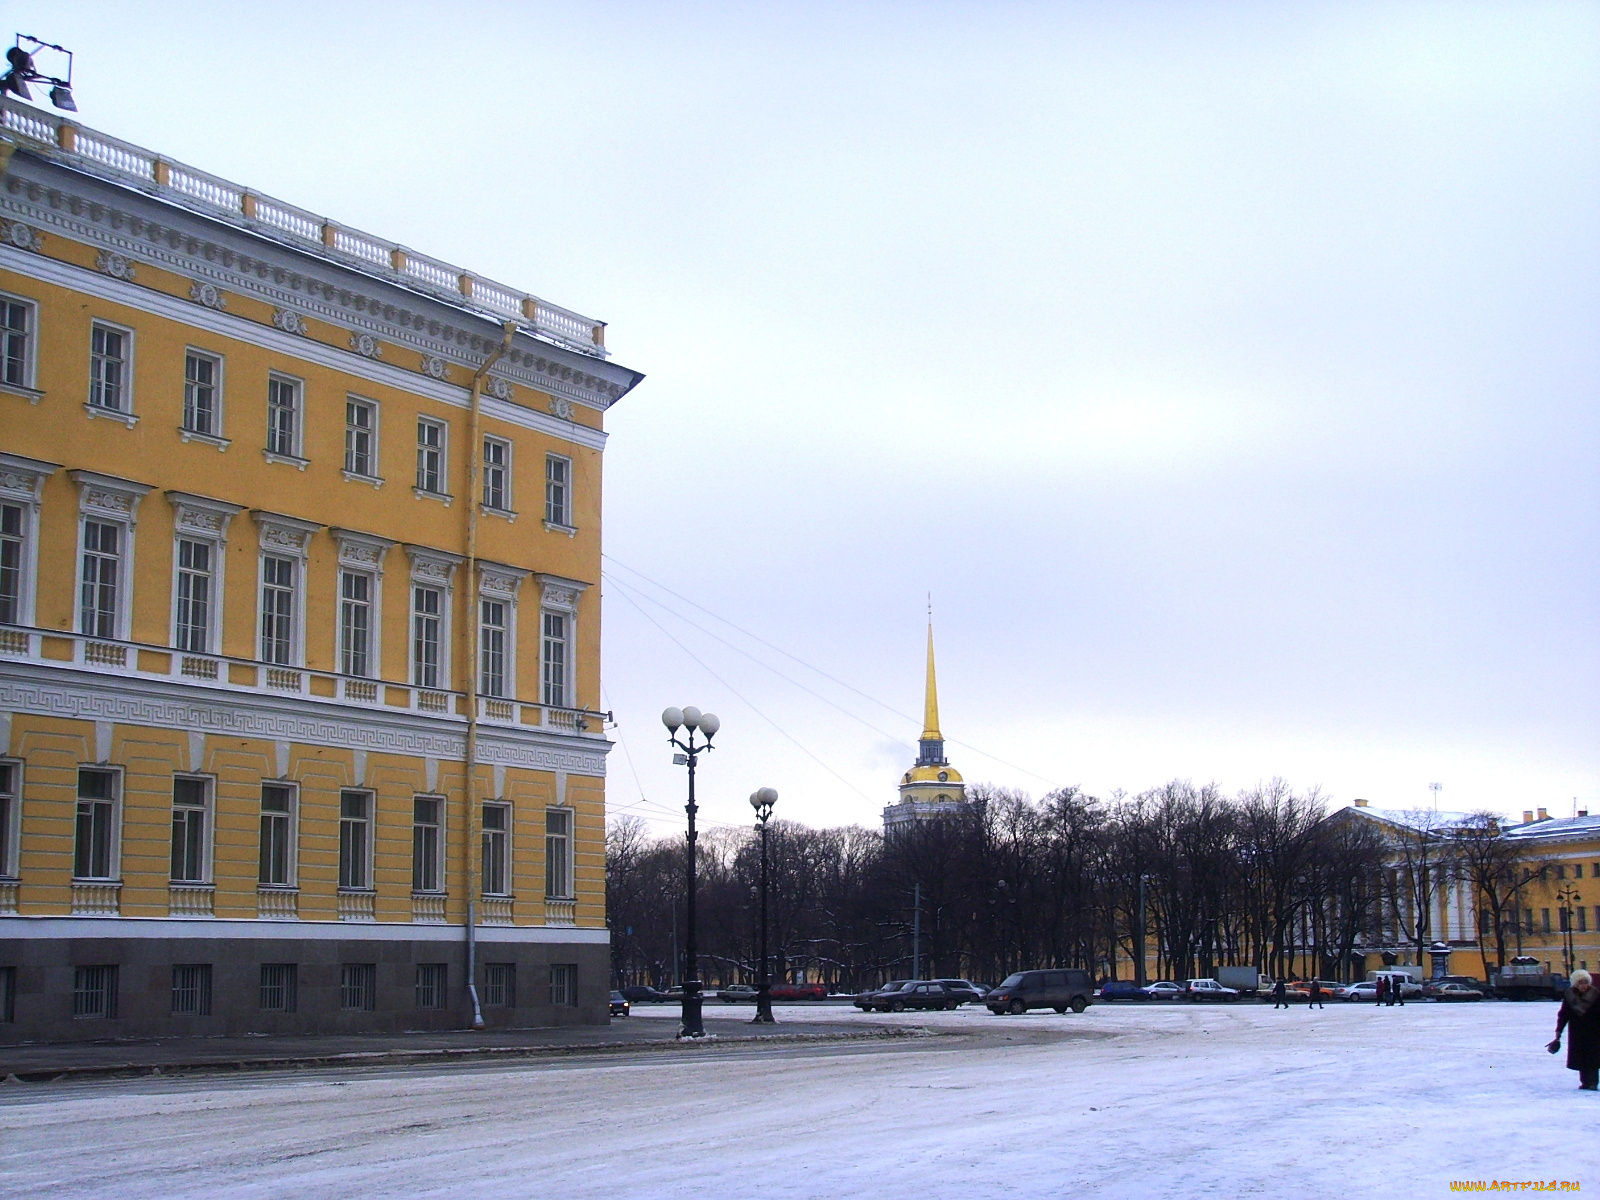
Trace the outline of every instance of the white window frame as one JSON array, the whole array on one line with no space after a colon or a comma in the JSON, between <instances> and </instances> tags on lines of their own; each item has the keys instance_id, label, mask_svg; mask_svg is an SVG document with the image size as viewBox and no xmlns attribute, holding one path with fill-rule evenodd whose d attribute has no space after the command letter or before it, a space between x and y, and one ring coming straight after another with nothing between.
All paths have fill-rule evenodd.
<instances>
[{"instance_id":1,"label":"white window frame","mask_svg":"<svg viewBox=\"0 0 1600 1200\"><path fill-rule=\"evenodd\" d=\"M172 646L185 654L219 656L222 651L224 579L228 528L232 519L241 510L241 506L190 493L168 490L164 495L174 511L170 629ZM210 547L212 558L210 574L211 592L205 650L193 650L181 648L179 636L181 556L180 543L184 541L201 543Z\"/></svg>"},{"instance_id":2,"label":"white window frame","mask_svg":"<svg viewBox=\"0 0 1600 1200\"><path fill-rule=\"evenodd\" d=\"M473 665L478 674L479 693L483 698L512 699L521 694L517 673L517 654L518 632L517 625L518 599L521 582L529 575L528 571L498 563L480 561L479 593L473 618L478 621L478 661ZM485 686L484 659L487 641L483 619L484 603L497 603L505 606L503 688L499 694L491 694Z\"/></svg>"},{"instance_id":3,"label":"white window frame","mask_svg":"<svg viewBox=\"0 0 1600 1200\"><path fill-rule=\"evenodd\" d=\"M442 794L420 793L413 796L412 855L412 894L441 895L446 893L446 845L447 811L446 799ZM435 820L430 823L419 820L418 807L424 804L434 805ZM422 843L427 841L425 830L431 830L433 845L430 853ZM428 882L426 872L431 869L433 877L431 887Z\"/></svg>"},{"instance_id":4,"label":"white window frame","mask_svg":"<svg viewBox=\"0 0 1600 1200\"><path fill-rule=\"evenodd\" d=\"M443 419L420 415L417 419L416 454L416 476L413 491L418 498L440 499L448 502L453 499L449 489L449 423ZM437 454L438 460L436 475L437 488L425 487L424 453ZM424 428L436 430L438 434L438 445L434 446L422 442Z\"/></svg>"},{"instance_id":5,"label":"white window frame","mask_svg":"<svg viewBox=\"0 0 1600 1200\"><path fill-rule=\"evenodd\" d=\"M432 691L452 691L453 673L452 652L453 648L454 574L456 566L464 560L460 556L429 548L407 545L406 551L411 561L411 567L407 600L407 679L411 686ZM417 622L416 591L421 587L440 592L439 632L439 658L436 682L433 686L420 682L420 664L416 653L418 627Z\"/></svg>"},{"instance_id":6,"label":"white window frame","mask_svg":"<svg viewBox=\"0 0 1600 1200\"><path fill-rule=\"evenodd\" d=\"M0 503L21 507L20 549L18 565L16 626L32 626L36 624L37 579L39 544L39 522L43 480L58 469L57 465L0 451ZM73 599L75 614L79 596L75 593Z\"/></svg>"},{"instance_id":7,"label":"white window frame","mask_svg":"<svg viewBox=\"0 0 1600 1200\"><path fill-rule=\"evenodd\" d=\"M120 882L120 861L123 825L124 774L121 767L107 764L79 763L80 778L75 782L74 805L74 858L72 878L76 881L103 882ZM109 867L106 875L77 875L78 842L78 806L81 801L81 775L82 771L93 771L111 776L112 786L109 847L108 853Z\"/></svg>"},{"instance_id":8,"label":"white window frame","mask_svg":"<svg viewBox=\"0 0 1600 1200\"><path fill-rule=\"evenodd\" d=\"M546 460L544 524L548 530L570 533L576 532L575 516L573 509L573 459L569 456L547 452ZM558 463L562 464L564 479L560 484L563 500L561 507L558 512L553 502L554 489L559 485L552 479L552 467Z\"/></svg>"},{"instance_id":9,"label":"white window frame","mask_svg":"<svg viewBox=\"0 0 1600 1200\"><path fill-rule=\"evenodd\" d=\"M257 888L278 889L294 889L298 887L298 848L300 805L300 792L298 784L284 780L262 780L260 786L262 794L258 800L259 809L257 865L258 869ZM289 793L289 809L285 820L288 830L285 851L285 881L265 881L261 879L261 861L265 844L265 825L269 817L276 822L281 814L264 808L265 792L268 787Z\"/></svg>"},{"instance_id":10,"label":"white window frame","mask_svg":"<svg viewBox=\"0 0 1600 1200\"><path fill-rule=\"evenodd\" d=\"M131 427L139 420L135 408L134 376L135 372L135 331L131 328L99 317L91 318L90 342L89 389L84 408L93 417L104 417L121 421ZM119 406L111 407L95 402L96 388L96 361L104 356L94 350L94 338L97 331L115 332L124 338L124 353L120 361L123 368Z\"/></svg>"},{"instance_id":11,"label":"white window frame","mask_svg":"<svg viewBox=\"0 0 1600 1200\"><path fill-rule=\"evenodd\" d=\"M0 291L0 303L21 306L26 312L26 328L22 335L22 368L20 381L11 381L5 378L9 357L9 342L13 335L8 325L0 325L0 391L28 399L30 403L37 404L45 395L37 389L37 368L39 337L39 305L34 299Z\"/></svg>"},{"instance_id":12,"label":"white window frame","mask_svg":"<svg viewBox=\"0 0 1600 1200\"><path fill-rule=\"evenodd\" d=\"M545 898L551 900L574 900L576 896L575 879L575 828L576 814L573 808L558 805L545 808ZM552 843L559 837L562 841L560 869L565 880L555 880L551 867L551 855ZM553 834L550 828L551 817L564 817L565 834ZM565 889L559 889L556 884L565 882Z\"/></svg>"},{"instance_id":13,"label":"white window frame","mask_svg":"<svg viewBox=\"0 0 1600 1200\"><path fill-rule=\"evenodd\" d=\"M513 464L514 444L509 438L485 434L483 440L481 470L481 481L484 494L479 497L482 512L514 520L516 514L513 487ZM502 474L501 505L490 504L488 494L491 466L488 455L490 446L496 447L501 451L502 461L492 467Z\"/></svg>"},{"instance_id":14,"label":"white window frame","mask_svg":"<svg viewBox=\"0 0 1600 1200\"><path fill-rule=\"evenodd\" d=\"M199 441L216 446L220 451L232 443L224 434L224 378L225 360L222 354L190 345L185 347L184 390L179 430L180 437L184 442ZM191 388L196 382L189 379L189 362L192 358L212 363L213 370L213 430L199 430L190 424L191 402Z\"/></svg>"},{"instance_id":15,"label":"white window frame","mask_svg":"<svg viewBox=\"0 0 1600 1200\"><path fill-rule=\"evenodd\" d=\"M121 568L113 618L113 634L107 640L128 641L131 619L138 507L151 486L86 470L73 470L68 472L78 484L80 492L73 602L73 627L81 639L101 640L102 634L82 630L82 607L86 525L90 521L116 525L122 528L120 555Z\"/></svg>"},{"instance_id":16,"label":"white window frame","mask_svg":"<svg viewBox=\"0 0 1600 1200\"><path fill-rule=\"evenodd\" d=\"M536 573L535 577L541 586L541 603L536 639L536 674L538 702L542 705L572 710L581 708L577 684L578 680L577 661L579 607L582 595L588 584L550 574ZM545 618L547 614L565 617L565 654L562 704L554 705L547 701L545 662Z\"/></svg>"},{"instance_id":17,"label":"white window frame","mask_svg":"<svg viewBox=\"0 0 1600 1200\"><path fill-rule=\"evenodd\" d=\"M0 802L5 810L0 813L0 878L14 880L20 877L20 857L21 811L23 794L24 760L10 757L0 757L0 769L7 769L10 775L9 790L0 790Z\"/></svg>"},{"instance_id":18,"label":"white window frame","mask_svg":"<svg viewBox=\"0 0 1600 1200\"><path fill-rule=\"evenodd\" d=\"M266 443L262 452L268 462L292 465L304 472L310 461L304 457L304 443L306 420L306 389L304 380L280 371L274 370L269 373L266 401ZM289 407L294 424L288 450L275 446L274 411L283 409L283 405L275 405L272 400L274 384L290 387L293 403Z\"/></svg>"},{"instance_id":19,"label":"white window frame","mask_svg":"<svg viewBox=\"0 0 1600 1200\"><path fill-rule=\"evenodd\" d=\"M375 680L383 678L382 637L382 599L384 558L394 542L373 535L336 527L330 530L336 540L338 550L337 563L334 632L334 659L338 672L347 676L344 616L344 578L345 574L365 576L369 581L369 601L370 619L368 655L369 671L365 676L350 676Z\"/></svg>"},{"instance_id":20,"label":"white window frame","mask_svg":"<svg viewBox=\"0 0 1600 1200\"><path fill-rule=\"evenodd\" d=\"M215 777L191 773L174 773L173 779L171 831L176 837L177 789L179 779L200 783L203 802L198 806L183 806L191 811L199 810L202 822L199 862L199 878L182 878L170 873L172 848L169 844L169 883L178 886L210 886L213 882L213 858L215 827Z\"/></svg>"},{"instance_id":21,"label":"white window frame","mask_svg":"<svg viewBox=\"0 0 1600 1200\"><path fill-rule=\"evenodd\" d=\"M367 483L380 488L385 480L379 471L380 461L380 421L381 409L378 401L353 394L346 394L346 409L343 476L347 481ZM368 472L357 471L353 465L351 445L352 435L357 428L350 420L351 408L361 408L369 414L370 422L365 431L369 442L367 465L372 469Z\"/></svg>"},{"instance_id":22,"label":"white window frame","mask_svg":"<svg viewBox=\"0 0 1600 1200\"><path fill-rule=\"evenodd\" d=\"M292 601L290 649L290 662L267 665L295 668L303 667L305 662L305 622L310 538L323 527L316 523L260 510L252 510L251 514L258 527L258 547L253 652L258 661L264 662L263 623L265 615L266 559L271 558L289 558L296 562L296 577Z\"/></svg>"},{"instance_id":23,"label":"white window frame","mask_svg":"<svg viewBox=\"0 0 1600 1200\"><path fill-rule=\"evenodd\" d=\"M492 809L502 814L503 824L499 830L491 830L486 820L479 820L482 837L480 872L480 880L484 896L505 897L513 895L514 865L513 855L514 841L514 811L510 802L502 800L486 801L482 807L485 815ZM489 866L491 839L499 841L503 876L500 888L491 888Z\"/></svg>"},{"instance_id":24,"label":"white window frame","mask_svg":"<svg viewBox=\"0 0 1600 1200\"><path fill-rule=\"evenodd\" d=\"M337 868L338 890L348 892L370 892L375 891L373 873L375 857L375 792L365 788L345 788L340 791L339 835ZM345 843L345 823L348 819L353 823L358 819L364 822L365 827L362 869L364 883L344 883ZM344 814L344 801L347 796L361 796L364 801L364 816L360 818L346 818Z\"/></svg>"}]
</instances>

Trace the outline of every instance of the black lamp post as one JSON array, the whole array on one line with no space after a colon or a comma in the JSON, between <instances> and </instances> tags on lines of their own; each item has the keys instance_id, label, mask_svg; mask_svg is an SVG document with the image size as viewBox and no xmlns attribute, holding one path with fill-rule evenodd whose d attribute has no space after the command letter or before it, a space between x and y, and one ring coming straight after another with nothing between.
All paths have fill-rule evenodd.
<instances>
[{"instance_id":1,"label":"black lamp post","mask_svg":"<svg viewBox=\"0 0 1600 1200\"><path fill-rule=\"evenodd\" d=\"M700 1038L705 1036L702 1017L701 985L698 978L696 932L696 897L697 893L695 772L698 756L712 749L711 740L720 727L720 721L714 714L704 713L693 707L681 709L670 707L663 711L662 719L669 732L669 742L682 752L674 756L674 763L688 767L687 838L687 870L685 955L680 1038ZM677 736L680 726L688 731L684 741ZM704 739L700 744L694 742L697 731Z\"/></svg>"},{"instance_id":2,"label":"black lamp post","mask_svg":"<svg viewBox=\"0 0 1600 1200\"><path fill-rule=\"evenodd\" d=\"M1581 896L1569 881L1556 895L1560 910L1562 930L1565 973L1570 976L1573 968L1574 954L1573 919L1575 903L1581 900Z\"/></svg>"},{"instance_id":3,"label":"black lamp post","mask_svg":"<svg viewBox=\"0 0 1600 1200\"><path fill-rule=\"evenodd\" d=\"M760 924L760 968L758 980L757 1011L751 1023L775 1023L771 1007L768 944L768 898L769 886L767 825L779 795L774 788L764 787L750 795L750 802L757 815L757 829L761 837Z\"/></svg>"}]
</instances>

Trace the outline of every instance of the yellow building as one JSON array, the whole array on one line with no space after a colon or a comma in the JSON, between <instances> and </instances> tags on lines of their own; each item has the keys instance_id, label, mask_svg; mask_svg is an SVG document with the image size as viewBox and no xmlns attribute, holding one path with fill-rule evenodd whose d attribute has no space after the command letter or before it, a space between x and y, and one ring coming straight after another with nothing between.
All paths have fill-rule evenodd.
<instances>
[{"instance_id":1,"label":"yellow building","mask_svg":"<svg viewBox=\"0 0 1600 1200\"><path fill-rule=\"evenodd\" d=\"M930 620L927 635L924 729L919 737L917 760L911 769L905 773L899 785L900 798L898 803L886 807L883 816L886 834L904 828L917 821L961 814L968 810L963 779L946 758L939 718L933 634Z\"/></svg>"},{"instance_id":2,"label":"yellow building","mask_svg":"<svg viewBox=\"0 0 1600 1200\"><path fill-rule=\"evenodd\" d=\"M642 377L608 362L600 323L22 104L5 102L0 143L0 1040L194 1033L447 1027L606 1021L609 963L603 886L605 737L599 690L602 414Z\"/></svg>"},{"instance_id":3,"label":"yellow building","mask_svg":"<svg viewBox=\"0 0 1600 1200\"><path fill-rule=\"evenodd\" d=\"M1600 818L1581 811L1571 818L1551 818L1544 809L1524 811L1523 822L1503 832L1520 847L1532 873L1519 898L1517 918L1508 929L1508 954L1533 957L1549 972L1566 973L1567 966L1600 972Z\"/></svg>"}]
</instances>

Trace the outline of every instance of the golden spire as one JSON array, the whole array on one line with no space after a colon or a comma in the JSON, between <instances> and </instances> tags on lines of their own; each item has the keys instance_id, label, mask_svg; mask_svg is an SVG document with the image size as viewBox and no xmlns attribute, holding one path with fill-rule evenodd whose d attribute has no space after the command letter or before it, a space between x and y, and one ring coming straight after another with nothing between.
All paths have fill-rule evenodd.
<instances>
[{"instance_id":1,"label":"golden spire","mask_svg":"<svg viewBox=\"0 0 1600 1200\"><path fill-rule=\"evenodd\" d=\"M933 632L931 622L931 601L928 628L925 703L925 727L921 735L921 741L942 741L939 722Z\"/></svg>"}]
</instances>

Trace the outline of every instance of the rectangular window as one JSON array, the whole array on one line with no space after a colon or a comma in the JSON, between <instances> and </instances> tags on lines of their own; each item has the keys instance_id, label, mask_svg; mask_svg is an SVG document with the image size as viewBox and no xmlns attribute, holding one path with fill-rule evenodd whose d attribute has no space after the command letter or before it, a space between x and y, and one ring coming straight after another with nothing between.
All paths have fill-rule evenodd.
<instances>
[{"instance_id":1,"label":"rectangular window","mask_svg":"<svg viewBox=\"0 0 1600 1200\"><path fill-rule=\"evenodd\" d=\"M178 557L176 612L176 644L178 649L197 654L209 653L211 649L210 629L213 600L213 547L209 543L180 538L177 545Z\"/></svg>"},{"instance_id":2,"label":"rectangular window","mask_svg":"<svg viewBox=\"0 0 1600 1200\"><path fill-rule=\"evenodd\" d=\"M577 964L552 964L550 968L550 1003L555 1006L577 1006Z\"/></svg>"},{"instance_id":3,"label":"rectangular window","mask_svg":"<svg viewBox=\"0 0 1600 1200\"><path fill-rule=\"evenodd\" d=\"M6 384L22 387L31 387L33 382L32 359L32 306L21 301L6 299L0 302L0 354L3 358L3 377Z\"/></svg>"},{"instance_id":4,"label":"rectangular window","mask_svg":"<svg viewBox=\"0 0 1600 1200\"><path fill-rule=\"evenodd\" d=\"M1557 865L1555 868L1555 877L1558 881L1566 879L1566 870L1564 865Z\"/></svg>"},{"instance_id":5,"label":"rectangular window","mask_svg":"<svg viewBox=\"0 0 1600 1200\"><path fill-rule=\"evenodd\" d=\"M480 604L481 627L480 646L481 656L480 691L484 696L501 697L506 696L507 656L507 625L508 607L504 602L484 600Z\"/></svg>"},{"instance_id":6,"label":"rectangular window","mask_svg":"<svg viewBox=\"0 0 1600 1200\"><path fill-rule=\"evenodd\" d=\"M546 894L548 898L567 899L572 897L570 863L572 816L571 810L552 809L547 811L546 852Z\"/></svg>"},{"instance_id":7,"label":"rectangular window","mask_svg":"<svg viewBox=\"0 0 1600 1200\"><path fill-rule=\"evenodd\" d=\"M371 658L373 578L361 572L342 571L341 578L340 637L341 669L345 675L367 677L373 675Z\"/></svg>"},{"instance_id":8,"label":"rectangular window","mask_svg":"<svg viewBox=\"0 0 1600 1200\"><path fill-rule=\"evenodd\" d=\"M376 425L376 407L373 403L347 398L347 415L345 439L345 472L369 478L375 478L377 473L375 447Z\"/></svg>"},{"instance_id":9,"label":"rectangular window","mask_svg":"<svg viewBox=\"0 0 1600 1200\"><path fill-rule=\"evenodd\" d=\"M19 817L20 813L18 789L20 765L13 762L0 762L0 877L15 877L18 871L17 850Z\"/></svg>"},{"instance_id":10,"label":"rectangular window","mask_svg":"<svg viewBox=\"0 0 1600 1200\"><path fill-rule=\"evenodd\" d=\"M175 1015L209 1016L212 1009L212 964L194 964L190 965L175 965L172 969L172 998L171 1013Z\"/></svg>"},{"instance_id":11,"label":"rectangular window","mask_svg":"<svg viewBox=\"0 0 1600 1200\"><path fill-rule=\"evenodd\" d=\"M1577 927L1579 932L1588 932L1587 908L1581 906L1576 909L1577 921Z\"/></svg>"},{"instance_id":12,"label":"rectangular window","mask_svg":"<svg viewBox=\"0 0 1600 1200\"><path fill-rule=\"evenodd\" d=\"M290 666L294 660L297 563L295 559L266 555L262 560L261 626L260 655L264 662Z\"/></svg>"},{"instance_id":13,"label":"rectangular window","mask_svg":"<svg viewBox=\"0 0 1600 1200\"><path fill-rule=\"evenodd\" d=\"M209 781L204 778L174 777L171 852L171 879L176 882L206 882L206 851L209 799Z\"/></svg>"},{"instance_id":14,"label":"rectangular window","mask_svg":"<svg viewBox=\"0 0 1600 1200\"><path fill-rule=\"evenodd\" d=\"M571 461L565 457L554 455L547 455L546 487L546 522L563 527L571 527L570 498L570 482Z\"/></svg>"},{"instance_id":15,"label":"rectangular window","mask_svg":"<svg viewBox=\"0 0 1600 1200\"><path fill-rule=\"evenodd\" d=\"M1532 908L1525 909L1524 931L1530 935L1535 932L1534 913Z\"/></svg>"},{"instance_id":16,"label":"rectangular window","mask_svg":"<svg viewBox=\"0 0 1600 1200\"><path fill-rule=\"evenodd\" d=\"M488 1007L515 1007L515 963L486 963L485 968L484 1004Z\"/></svg>"},{"instance_id":17,"label":"rectangular window","mask_svg":"<svg viewBox=\"0 0 1600 1200\"><path fill-rule=\"evenodd\" d=\"M443 604L440 589L418 586L413 589L413 684L427 688L439 688L440 682Z\"/></svg>"},{"instance_id":18,"label":"rectangular window","mask_svg":"<svg viewBox=\"0 0 1600 1200\"><path fill-rule=\"evenodd\" d=\"M128 412L128 362L131 338L128 332L95 322L92 327L91 376L90 404L95 407L121 413Z\"/></svg>"},{"instance_id":19,"label":"rectangular window","mask_svg":"<svg viewBox=\"0 0 1600 1200\"><path fill-rule=\"evenodd\" d=\"M210 436L220 436L220 415L218 401L221 361L217 357L190 350L185 355L185 383L183 417L183 428L188 431Z\"/></svg>"},{"instance_id":20,"label":"rectangular window","mask_svg":"<svg viewBox=\"0 0 1600 1200\"><path fill-rule=\"evenodd\" d=\"M482 880L484 893L488 895L506 895L510 892L509 863L509 845L510 807L499 804L484 805L482 816Z\"/></svg>"},{"instance_id":21,"label":"rectangular window","mask_svg":"<svg viewBox=\"0 0 1600 1200\"><path fill-rule=\"evenodd\" d=\"M1583 866L1580 862L1574 865L1574 878L1581 880L1583 877Z\"/></svg>"},{"instance_id":22,"label":"rectangular window","mask_svg":"<svg viewBox=\"0 0 1600 1200\"><path fill-rule=\"evenodd\" d=\"M16 1019L15 1011L17 971L15 967L0 967L0 1023L14 1023Z\"/></svg>"},{"instance_id":23,"label":"rectangular window","mask_svg":"<svg viewBox=\"0 0 1600 1200\"><path fill-rule=\"evenodd\" d=\"M544 704L553 707L566 707L568 703L567 686L567 620L564 614L545 612L543 616L542 661L542 691Z\"/></svg>"},{"instance_id":24,"label":"rectangular window","mask_svg":"<svg viewBox=\"0 0 1600 1200\"><path fill-rule=\"evenodd\" d=\"M416 1007L423 1009L441 1009L446 1007L447 999L446 985L447 963L431 963L416 965L415 988Z\"/></svg>"},{"instance_id":25,"label":"rectangular window","mask_svg":"<svg viewBox=\"0 0 1600 1200\"><path fill-rule=\"evenodd\" d=\"M26 609L24 593L28 526L27 514L21 505L0 503L0 624L23 624Z\"/></svg>"},{"instance_id":26,"label":"rectangular window","mask_svg":"<svg viewBox=\"0 0 1600 1200\"><path fill-rule=\"evenodd\" d=\"M74 866L74 878L104 880L113 878L116 807L118 778L115 772L82 768L79 772Z\"/></svg>"},{"instance_id":27,"label":"rectangular window","mask_svg":"<svg viewBox=\"0 0 1600 1200\"><path fill-rule=\"evenodd\" d=\"M264 1011L294 1013L297 1009L297 963L263 963L260 967L259 1008Z\"/></svg>"},{"instance_id":28,"label":"rectangular window","mask_svg":"<svg viewBox=\"0 0 1600 1200\"><path fill-rule=\"evenodd\" d=\"M417 490L432 494L444 494L446 488L444 451L445 427L442 423L421 417L417 426Z\"/></svg>"},{"instance_id":29,"label":"rectangular window","mask_svg":"<svg viewBox=\"0 0 1600 1200\"><path fill-rule=\"evenodd\" d=\"M74 971L73 1014L74 1018L114 1018L117 1014L118 967L114 965L76 967Z\"/></svg>"},{"instance_id":30,"label":"rectangular window","mask_svg":"<svg viewBox=\"0 0 1600 1200\"><path fill-rule=\"evenodd\" d=\"M1547 934L1551 932L1551 924L1550 911L1547 907L1541 910L1541 931Z\"/></svg>"},{"instance_id":31,"label":"rectangular window","mask_svg":"<svg viewBox=\"0 0 1600 1200\"><path fill-rule=\"evenodd\" d=\"M341 794L340 850L339 887L363 890L369 888L369 872L368 865L370 845L371 793L344 790Z\"/></svg>"},{"instance_id":32,"label":"rectangular window","mask_svg":"<svg viewBox=\"0 0 1600 1200\"><path fill-rule=\"evenodd\" d=\"M124 529L120 525L90 520L83 523L82 578L80 600L80 632L91 637L112 638L117 637L119 597Z\"/></svg>"},{"instance_id":33,"label":"rectangular window","mask_svg":"<svg viewBox=\"0 0 1600 1200\"><path fill-rule=\"evenodd\" d=\"M346 1011L375 1011L376 985L376 964L341 964L341 1008Z\"/></svg>"},{"instance_id":34,"label":"rectangular window","mask_svg":"<svg viewBox=\"0 0 1600 1200\"><path fill-rule=\"evenodd\" d=\"M289 786L263 783L261 796L259 863L258 883L275 886L291 886L294 881L294 847L295 789Z\"/></svg>"},{"instance_id":35,"label":"rectangular window","mask_svg":"<svg viewBox=\"0 0 1600 1200\"><path fill-rule=\"evenodd\" d=\"M267 440L266 449L271 454L298 459L300 453L300 405L301 391L299 382L274 376L269 379Z\"/></svg>"},{"instance_id":36,"label":"rectangular window","mask_svg":"<svg viewBox=\"0 0 1600 1200\"><path fill-rule=\"evenodd\" d=\"M1569 909L1563 908L1558 910L1558 925L1559 931L1564 933L1569 931Z\"/></svg>"},{"instance_id":37,"label":"rectangular window","mask_svg":"<svg viewBox=\"0 0 1600 1200\"><path fill-rule=\"evenodd\" d=\"M441 890L440 882L442 801L436 798L416 797L414 801L413 854L413 891L432 892Z\"/></svg>"},{"instance_id":38,"label":"rectangular window","mask_svg":"<svg viewBox=\"0 0 1600 1200\"><path fill-rule=\"evenodd\" d=\"M483 450L483 504L486 508L499 511L510 511L510 445L503 440L495 438L485 438Z\"/></svg>"}]
</instances>

